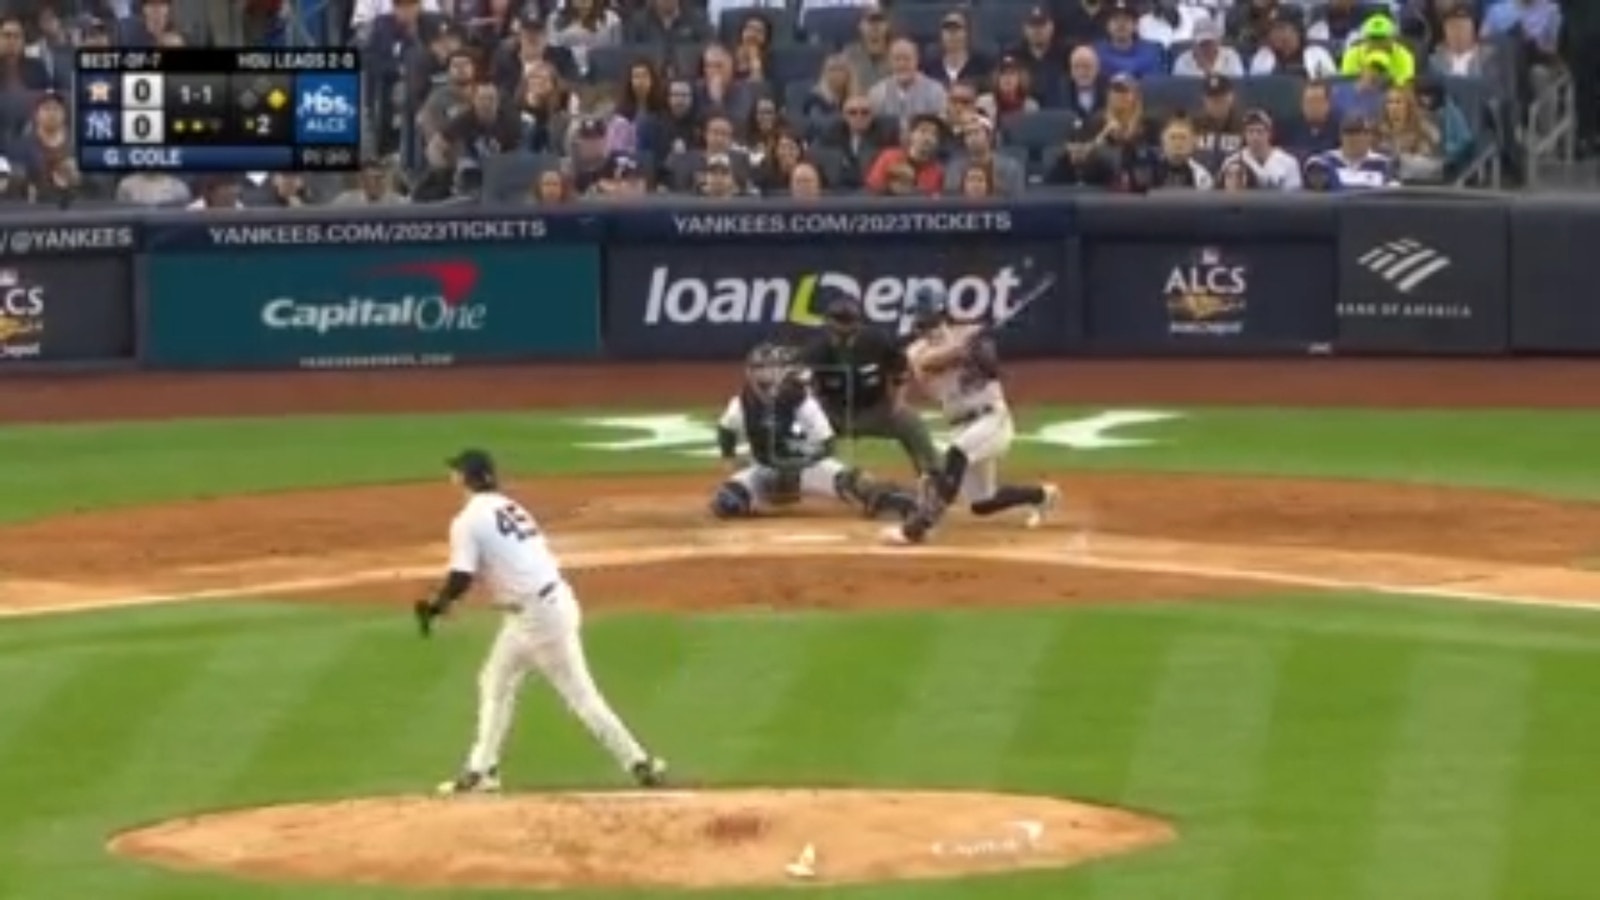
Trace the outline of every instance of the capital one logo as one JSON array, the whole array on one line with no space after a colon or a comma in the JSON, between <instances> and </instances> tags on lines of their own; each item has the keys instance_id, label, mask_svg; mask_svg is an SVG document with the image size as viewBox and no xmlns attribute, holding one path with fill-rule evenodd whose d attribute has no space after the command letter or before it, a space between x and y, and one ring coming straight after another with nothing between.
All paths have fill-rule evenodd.
<instances>
[{"instance_id":1,"label":"capital one logo","mask_svg":"<svg viewBox=\"0 0 1600 900\"><path fill-rule=\"evenodd\" d=\"M314 298L283 296L266 301L261 310L261 321L268 329L312 331L320 335L344 329L395 329L425 333L482 331L489 313L485 304L469 302L480 275L475 263L460 261L397 264L370 270L360 274L361 279L400 279L431 284L431 289L400 292L358 291L342 297Z\"/></svg>"}]
</instances>

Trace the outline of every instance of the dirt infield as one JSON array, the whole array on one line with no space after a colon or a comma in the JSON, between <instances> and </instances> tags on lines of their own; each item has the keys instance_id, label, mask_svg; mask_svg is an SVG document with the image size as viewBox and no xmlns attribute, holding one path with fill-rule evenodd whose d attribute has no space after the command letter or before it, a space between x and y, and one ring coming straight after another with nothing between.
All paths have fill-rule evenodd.
<instances>
[{"instance_id":1,"label":"dirt infield","mask_svg":"<svg viewBox=\"0 0 1600 900\"><path fill-rule=\"evenodd\" d=\"M1555 603L1593 603L1599 597L1600 507L1493 493L1394 485L1232 477L1055 472L1071 508L1046 529L955 515L933 545L910 550L875 545L876 526L825 503L809 503L791 517L716 523L703 511L717 474L522 480L511 485L545 523L587 609L839 609L1170 601L1237 596L1285 588L1370 589ZM184 867L217 868L229 854L233 871L264 877L418 885L516 886L768 884L785 879L781 866L809 843L819 843L818 879L841 882L932 877L1021 866L1066 865L1172 838L1158 820L1041 798L1007 798L911 794L828 795L851 815L831 820L802 792L681 794L661 808L656 831L610 827L627 797L515 799L447 806L393 798L308 807L282 807L164 824L119 839L118 850ZM444 526L460 498L441 482L233 497L107 512L89 511L0 529L0 615L196 598L267 597L290 602L404 604L436 581L444 565ZM611 403L713 403L728 387L727 367L618 367L206 376L125 376L0 382L0 421L590 406ZM1581 406L1600 395L1600 366L1582 363L1375 363L1321 360L1288 362L1031 364L1014 367L1019 402ZM534 855L486 852L451 862L426 856L441 827L536 842L550 851ZM300 844L321 828L361 837L305 855ZM810 834L842 832L846 823L869 827L841 850ZM1042 839L1016 827L1017 817L1046 824ZM426 837L411 826L428 817Z\"/></svg>"}]
</instances>

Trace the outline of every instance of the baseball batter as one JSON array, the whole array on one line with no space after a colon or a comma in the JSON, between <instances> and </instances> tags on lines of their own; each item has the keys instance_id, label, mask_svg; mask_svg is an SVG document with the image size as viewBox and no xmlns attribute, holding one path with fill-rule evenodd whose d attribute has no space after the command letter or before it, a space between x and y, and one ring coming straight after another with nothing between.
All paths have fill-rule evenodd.
<instances>
[{"instance_id":1,"label":"baseball batter","mask_svg":"<svg viewBox=\"0 0 1600 900\"><path fill-rule=\"evenodd\" d=\"M922 543L952 503L963 497L974 515L988 516L1017 507L1031 507L1027 525L1036 528L1059 503L1059 489L1053 484L1018 486L1000 484L998 468L1014 439L1014 424L1001 381L994 338L982 325L956 325L949 315L943 290L928 286L916 297L918 337L906 351L915 382L940 406L952 434L939 472L924 478L920 509L901 524L887 528L882 535L890 544Z\"/></svg>"},{"instance_id":2,"label":"baseball batter","mask_svg":"<svg viewBox=\"0 0 1600 900\"><path fill-rule=\"evenodd\" d=\"M581 608L538 524L522 505L500 492L493 459L483 450L468 450L449 460L453 482L466 491L467 501L450 526L450 570L435 597L417 602L414 611L424 637L431 635L435 620L446 614L480 577L487 580L494 605L504 613L503 622L479 676L479 705L476 737L461 775L438 786L442 794L493 792L499 790L501 752L514 717L518 691L529 671L541 674L612 757L644 787L663 785L666 764L644 750L602 696L589 671L581 638Z\"/></svg>"},{"instance_id":3,"label":"baseball batter","mask_svg":"<svg viewBox=\"0 0 1600 900\"><path fill-rule=\"evenodd\" d=\"M913 494L876 482L859 469L835 459L836 434L823 410L808 388L796 356L785 348L764 344L753 349L747 358L745 383L740 392L728 401L717 426L718 451L728 474L710 501L712 515L725 519L752 515L762 508L787 504L805 495L837 499L853 505L870 516L885 510L896 512L903 518L912 515L919 506ZM741 441L749 447L749 462L741 462L737 451Z\"/></svg>"}]
</instances>

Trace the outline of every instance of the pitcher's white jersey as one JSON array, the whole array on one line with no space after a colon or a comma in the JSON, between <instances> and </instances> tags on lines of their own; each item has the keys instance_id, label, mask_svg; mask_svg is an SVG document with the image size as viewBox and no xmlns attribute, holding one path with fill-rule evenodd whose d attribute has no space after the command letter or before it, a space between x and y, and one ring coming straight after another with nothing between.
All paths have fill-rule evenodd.
<instances>
[{"instance_id":1,"label":"pitcher's white jersey","mask_svg":"<svg viewBox=\"0 0 1600 900\"><path fill-rule=\"evenodd\" d=\"M519 503L498 492L474 493L452 522L450 530L450 569L476 575L486 580L497 601L508 604L524 602L548 593L563 582L558 562L534 518Z\"/></svg>"},{"instance_id":2,"label":"pitcher's white jersey","mask_svg":"<svg viewBox=\"0 0 1600 900\"><path fill-rule=\"evenodd\" d=\"M984 411L1003 407L1006 401L999 377L997 354L992 336L980 335L972 340L963 356L949 367L930 375L925 379L924 388L931 398L940 405L947 419L955 422Z\"/></svg>"}]
</instances>

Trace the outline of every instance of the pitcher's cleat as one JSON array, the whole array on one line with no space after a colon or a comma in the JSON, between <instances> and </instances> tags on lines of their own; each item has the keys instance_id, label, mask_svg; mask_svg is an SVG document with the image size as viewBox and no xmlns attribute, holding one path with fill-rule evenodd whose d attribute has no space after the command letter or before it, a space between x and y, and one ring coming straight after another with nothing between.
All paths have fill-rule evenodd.
<instances>
[{"instance_id":1,"label":"pitcher's cleat","mask_svg":"<svg viewBox=\"0 0 1600 900\"><path fill-rule=\"evenodd\" d=\"M483 773L466 771L453 780L440 783L437 788L437 793L442 796L466 794L492 794L502 790L497 767Z\"/></svg>"},{"instance_id":2,"label":"pitcher's cleat","mask_svg":"<svg viewBox=\"0 0 1600 900\"><path fill-rule=\"evenodd\" d=\"M640 786L648 788L657 788L666 786L666 776L667 766L664 760L654 757L650 757L633 765L630 772Z\"/></svg>"},{"instance_id":3,"label":"pitcher's cleat","mask_svg":"<svg viewBox=\"0 0 1600 900\"><path fill-rule=\"evenodd\" d=\"M1027 518L1025 524L1030 529L1040 527L1059 507L1061 495L1059 487L1051 483L1040 485L1044 495L1043 501L1034 505Z\"/></svg>"}]
</instances>

